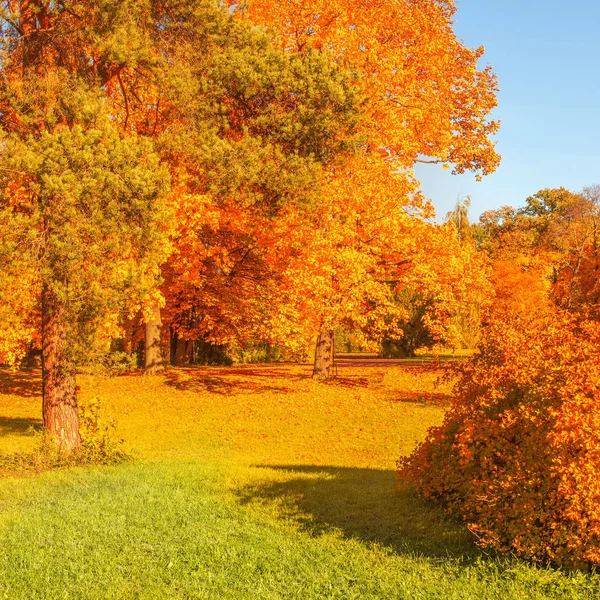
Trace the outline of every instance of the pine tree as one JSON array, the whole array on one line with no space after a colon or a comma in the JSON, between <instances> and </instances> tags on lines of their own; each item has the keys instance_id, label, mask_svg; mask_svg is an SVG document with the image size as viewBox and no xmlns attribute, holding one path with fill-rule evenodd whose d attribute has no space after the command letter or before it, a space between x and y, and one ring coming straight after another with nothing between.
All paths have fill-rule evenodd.
<instances>
[{"instance_id":1,"label":"pine tree","mask_svg":"<svg viewBox=\"0 0 600 600\"><path fill-rule=\"evenodd\" d=\"M186 187L189 211L201 219L206 195L220 208L242 206L261 214L275 214L280 206L290 202L310 204L311 190L318 184L320 164L353 147L350 137L359 115L360 93L325 55L290 56L272 47L267 35L248 23L234 19L222 5L214 0L108 0L49 3L42 0L3 1L0 34L0 163L3 191L0 207L1 259L10 266L0 276L0 297L23 309L23 318L12 319L13 310L0 312L0 332L10 332L0 346L6 359L17 360L19 341L33 332L36 315L41 313L44 425L58 443L72 450L79 445L75 369L76 352L102 329L116 331L119 312L142 306L151 334L147 342L152 367L160 367L160 297L155 288L161 281L161 265L169 255L171 233L178 239L176 224L170 217L178 211L178 195L168 193L170 179Z\"/></svg>"}]
</instances>

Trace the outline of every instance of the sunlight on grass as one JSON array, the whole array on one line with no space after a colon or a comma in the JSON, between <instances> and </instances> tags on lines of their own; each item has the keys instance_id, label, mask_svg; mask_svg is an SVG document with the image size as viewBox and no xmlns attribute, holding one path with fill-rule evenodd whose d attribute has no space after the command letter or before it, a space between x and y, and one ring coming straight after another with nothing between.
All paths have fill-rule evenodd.
<instances>
[{"instance_id":1,"label":"sunlight on grass","mask_svg":"<svg viewBox=\"0 0 600 600\"><path fill-rule=\"evenodd\" d=\"M0 597L13 598L316 598L496 599L501 598L596 598L600 593L598 577L577 573L569 575L483 554L476 548L468 531L406 488L397 489L394 474L396 458L422 440L428 427L441 421L449 390L435 386L439 374L416 367L340 368L338 381L320 385L311 380L309 367L299 364L170 370L165 376L79 377L82 397L100 396L107 417L117 418L119 434L138 457L137 463L108 468L74 469L0 479ZM39 426L39 373L3 374L0 380L0 452L26 448L32 439L28 425Z\"/></svg>"},{"instance_id":2,"label":"sunlight on grass","mask_svg":"<svg viewBox=\"0 0 600 600\"><path fill-rule=\"evenodd\" d=\"M248 366L225 368L172 369L165 378L136 376L112 378L80 377L82 396L98 395L103 399L105 410L118 421L119 432L135 451L148 458L180 457L213 459L217 456L246 463L331 465L393 469L399 455L410 451L423 436L428 426L441 422L442 412L439 403L423 401L424 395L430 395L435 375L423 372L410 374L410 393L403 375L396 381L386 382L386 370L377 368L342 370L337 381L324 385L312 381L309 367L293 365L271 365L262 367Z\"/></svg>"}]
</instances>

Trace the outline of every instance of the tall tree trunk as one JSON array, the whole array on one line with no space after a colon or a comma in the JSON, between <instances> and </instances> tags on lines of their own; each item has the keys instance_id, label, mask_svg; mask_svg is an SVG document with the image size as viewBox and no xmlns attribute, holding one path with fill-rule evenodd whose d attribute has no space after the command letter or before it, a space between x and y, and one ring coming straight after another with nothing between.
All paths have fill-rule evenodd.
<instances>
[{"instance_id":1,"label":"tall tree trunk","mask_svg":"<svg viewBox=\"0 0 600 600\"><path fill-rule=\"evenodd\" d=\"M67 351L67 336L64 305L54 294L45 287L42 293L42 364L43 396L42 409L44 426L59 446L69 451L77 449L81 443L77 403L76 368Z\"/></svg>"},{"instance_id":2,"label":"tall tree trunk","mask_svg":"<svg viewBox=\"0 0 600 600\"><path fill-rule=\"evenodd\" d=\"M314 363L312 378L318 380L324 380L329 379L332 375L334 344L334 334L333 330L327 329L323 329L318 336L315 350Z\"/></svg>"},{"instance_id":3,"label":"tall tree trunk","mask_svg":"<svg viewBox=\"0 0 600 600\"><path fill-rule=\"evenodd\" d=\"M191 366L195 364L195 348L196 344L195 340L190 340L189 344L188 359L188 364Z\"/></svg>"},{"instance_id":4,"label":"tall tree trunk","mask_svg":"<svg viewBox=\"0 0 600 600\"><path fill-rule=\"evenodd\" d=\"M164 363L162 354L161 339L161 330L162 324L161 319L160 308L157 303L153 308L153 316L145 325L145 374L152 374L158 373L164 369Z\"/></svg>"}]
</instances>

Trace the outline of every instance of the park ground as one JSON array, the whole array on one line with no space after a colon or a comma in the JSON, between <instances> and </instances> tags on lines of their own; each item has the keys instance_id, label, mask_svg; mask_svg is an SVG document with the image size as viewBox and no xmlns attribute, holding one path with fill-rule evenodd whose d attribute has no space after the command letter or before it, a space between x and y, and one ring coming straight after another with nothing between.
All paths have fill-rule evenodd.
<instances>
[{"instance_id":1,"label":"park ground","mask_svg":"<svg viewBox=\"0 0 600 600\"><path fill-rule=\"evenodd\" d=\"M164 598L259 599L477 599L600 598L600 575L533 566L510 557L499 557L479 550L467 528L446 518L442 511L395 482L395 461L424 439L428 427L439 424L450 398L448 386L435 385L440 373L418 363L374 364L345 361L333 383L313 383L309 365L254 365L173 369L157 377L80 375L79 382L82 402L99 397L105 419L116 421L117 433L134 460L117 466L61 469L45 473L0 473L0 599L160 599ZM41 384L39 372L0 372L0 452L26 452L36 443L33 431L40 428Z\"/></svg>"}]
</instances>

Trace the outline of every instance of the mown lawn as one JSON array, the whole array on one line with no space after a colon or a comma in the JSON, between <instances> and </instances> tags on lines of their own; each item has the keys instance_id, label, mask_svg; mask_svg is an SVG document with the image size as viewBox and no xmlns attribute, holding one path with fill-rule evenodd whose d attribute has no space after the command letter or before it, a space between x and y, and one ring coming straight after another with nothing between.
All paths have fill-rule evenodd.
<instances>
[{"instance_id":1,"label":"mown lawn","mask_svg":"<svg viewBox=\"0 0 600 600\"><path fill-rule=\"evenodd\" d=\"M410 451L431 425L441 422L447 393L433 386L436 376L417 367L341 368L337 382L327 385L312 383L309 366L270 365L172 370L166 376L80 377L82 399L100 396L106 416L117 420L119 433L137 460L117 467L67 469L33 475L4 476L0 481L0 597L25 599L158 598L383 598L429 599L600 598L600 576L537 568L516 560L489 556L477 549L468 531L406 489L396 489L394 470L397 457ZM40 373L0 373L0 452L24 451L34 443L29 427L40 427Z\"/></svg>"}]
</instances>

